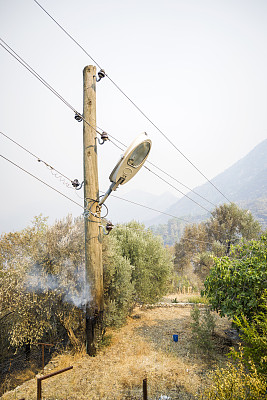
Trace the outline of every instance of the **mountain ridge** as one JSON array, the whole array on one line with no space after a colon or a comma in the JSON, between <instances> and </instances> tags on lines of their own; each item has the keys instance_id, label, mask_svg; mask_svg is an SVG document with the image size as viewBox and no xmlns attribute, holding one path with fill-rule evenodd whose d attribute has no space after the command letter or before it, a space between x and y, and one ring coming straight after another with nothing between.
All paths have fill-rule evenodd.
<instances>
[{"instance_id":1,"label":"mountain ridge","mask_svg":"<svg viewBox=\"0 0 267 400\"><path fill-rule=\"evenodd\" d=\"M243 208L248 208L253 214L264 226L267 226L267 139L256 146L245 156L221 173L214 177L211 181L230 201L236 203ZM187 198L189 197L210 211L215 208L211 206L208 202L199 197L196 193L207 199L217 205L225 203L226 200L208 181L202 185L195 188L187 194L188 197L183 197L166 209L166 213L177 216L178 218L187 216L199 218L201 215L205 220L209 214ZM167 222L168 218L164 216L161 216L145 222L147 226L161 224Z\"/></svg>"}]
</instances>

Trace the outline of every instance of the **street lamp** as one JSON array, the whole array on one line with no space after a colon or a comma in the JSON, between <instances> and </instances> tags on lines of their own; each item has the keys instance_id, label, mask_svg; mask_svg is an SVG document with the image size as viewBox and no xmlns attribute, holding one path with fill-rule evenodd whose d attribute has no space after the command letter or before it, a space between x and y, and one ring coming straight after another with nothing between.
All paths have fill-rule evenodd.
<instances>
[{"instance_id":1,"label":"street lamp","mask_svg":"<svg viewBox=\"0 0 267 400\"><path fill-rule=\"evenodd\" d=\"M151 149L151 145L152 143L145 132L136 137L135 139L127 149L114 168L109 177L110 181L112 182L108 190L99 202L99 207L103 204L112 191L115 191L119 185L122 185L129 181L140 169L146 160Z\"/></svg>"}]
</instances>

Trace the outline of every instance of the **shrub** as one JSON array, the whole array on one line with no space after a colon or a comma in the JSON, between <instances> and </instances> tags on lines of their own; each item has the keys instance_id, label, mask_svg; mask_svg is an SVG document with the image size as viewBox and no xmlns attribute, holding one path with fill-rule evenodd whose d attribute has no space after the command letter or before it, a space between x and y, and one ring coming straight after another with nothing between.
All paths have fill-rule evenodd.
<instances>
[{"instance_id":1,"label":"shrub","mask_svg":"<svg viewBox=\"0 0 267 400\"><path fill-rule=\"evenodd\" d=\"M208 384L199 400L266 400L266 393L267 387L265 379L262 375L258 374L257 370L251 362L251 370L248 374L243 362L240 361L235 364L229 362L226 368L219 368L209 374L208 379Z\"/></svg>"},{"instance_id":2,"label":"shrub","mask_svg":"<svg viewBox=\"0 0 267 400\"><path fill-rule=\"evenodd\" d=\"M231 352L232 356L237 359L243 359L247 367L250 368L251 362L253 363L258 372L262 374L266 377L267 375L267 312L266 314L267 308L265 305L262 312L259 315L255 316L254 320L250 322L242 315L239 319L238 317L234 318L234 322L236 326L240 329L240 335L244 342L244 348L239 352L233 349Z\"/></svg>"},{"instance_id":3,"label":"shrub","mask_svg":"<svg viewBox=\"0 0 267 400\"><path fill-rule=\"evenodd\" d=\"M213 345L211 339L214 332L215 326L215 320L209 308L205 308L204 312L200 311L199 307L194 306L191 312L191 317L193 321L191 324L192 333L193 347L200 349L203 352L207 352L209 355L213 349Z\"/></svg>"},{"instance_id":4,"label":"shrub","mask_svg":"<svg viewBox=\"0 0 267 400\"><path fill-rule=\"evenodd\" d=\"M266 289L267 273L266 265L267 249L267 235L265 234L258 240L253 240L247 243L233 247L231 252L230 257L214 258L215 264L205 282L205 289L204 293L209 299L213 309L219 312L221 316L235 317L239 317L243 314L250 322L259 313L264 302L264 293Z\"/></svg>"}]
</instances>

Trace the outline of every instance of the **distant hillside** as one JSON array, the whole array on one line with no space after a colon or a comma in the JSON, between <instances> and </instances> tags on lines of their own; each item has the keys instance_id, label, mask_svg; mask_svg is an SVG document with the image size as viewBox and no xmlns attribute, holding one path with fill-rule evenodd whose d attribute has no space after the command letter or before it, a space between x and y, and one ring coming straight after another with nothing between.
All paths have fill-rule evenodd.
<instances>
[{"instance_id":1,"label":"distant hillside","mask_svg":"<svg viewBox=\"0 0 267 400\"><path fill-rule=\"evenodd\" d=\"M225 171L214 178L212 182L228 199L242 207L251 211L255 218L259 220L263 226L267 228L267 139L258 145L246 156ZM186 197L183 197L165 211L168 213L180 217L184 217L186 220L189 215L191 220L204 220L208 218L208 214L202 209ZM217 190L208 182L193 190L216 205L227 202ZM149 221L148 224L155 226L155 232L160 230L154 225L164 224L161 229L166 232L168 229L167 218L162 216ZM187 195L209 210L215 208L191 191ZM172 221L171 226L174 226Z\"/></svg>"},{"instance_id":2,"label":"distant hillside","mask_svg":"<svg viewBox=\"0 0 267 400\"><path fill-rule=\"evenodd\" d=\"M125 194L121 195L119 191L111 195L106 203L109 209L109 217L113 223L121 223L128 222L133 219L140 222L151 219L155 216L155 211L150 210L148 208L152 208L158 210L164 210L169 207L177 201L177 197L167 192L160 195L156 195L152 194L142 191L137 190L133 190ZM147 207L147 208L141 207L132 203L142 204ZM126 200L121 200L112 196L121 197ZM131 204L128 204L130 200Z\"/></svg>"}]
</instances>

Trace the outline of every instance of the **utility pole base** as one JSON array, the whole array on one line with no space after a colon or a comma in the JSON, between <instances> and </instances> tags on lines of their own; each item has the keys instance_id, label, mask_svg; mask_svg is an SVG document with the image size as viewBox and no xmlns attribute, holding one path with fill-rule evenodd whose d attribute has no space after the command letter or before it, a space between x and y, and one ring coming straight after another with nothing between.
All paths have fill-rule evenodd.
<instances>
[{"instance_id":1,"label":"utility pole base","mask_svg":"<svg viewBox=\"0 0 267 400\"><path fill-rule=\"evenodd\" d=\"M103 311L97 313L96 311L92 316L92 313L90 309L86 310L88 311L86 317L86 350L87 354L91 356L95 356L99 347L103 334Z\"/></svg>"}]
</instances>

